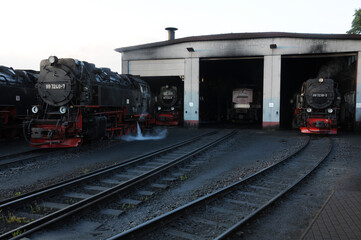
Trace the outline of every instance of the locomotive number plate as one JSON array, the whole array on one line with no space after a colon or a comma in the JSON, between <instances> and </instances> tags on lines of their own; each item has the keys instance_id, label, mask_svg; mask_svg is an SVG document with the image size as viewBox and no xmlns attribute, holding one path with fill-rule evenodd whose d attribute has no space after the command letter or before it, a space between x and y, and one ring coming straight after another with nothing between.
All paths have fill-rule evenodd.
<instances>
[{"instance_id":1,"label":"locomotive number plate","mask_svg":"<svg viewBox=\"0 0 361 240\"><path fill-rule=\"evenodd\" d=\"M63 84L46 84L45 87L47 89L65 89L65 86L67 85Z\"/></svg>"},{"instance_id":2,"label":"locomotive number plate","mask_svg":"<svg viewBox=\"0 0 361 240\"><path fill-rule=\"evenodd\" d=\"M328 94L326 93L313 93L313 95L311 96L316 97L328 97Z\"/></svg>"}]
</instances>

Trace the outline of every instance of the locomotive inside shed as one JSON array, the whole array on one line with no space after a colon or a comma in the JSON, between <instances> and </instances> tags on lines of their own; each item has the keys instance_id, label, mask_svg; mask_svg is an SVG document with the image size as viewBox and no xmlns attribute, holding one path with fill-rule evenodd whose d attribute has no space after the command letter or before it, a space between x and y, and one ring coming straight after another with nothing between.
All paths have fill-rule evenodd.
<instances>
[{"instance_id":1,"label":"locomotive inside shed","mask_svg":"<svg viewBox=\"0 0 361 240\"><path fill-rule=\"evenodd\" d=\"M150 85L151 93L155 102L154 104L157 105L157 100L159 103L159 97L161 88L165 86L172 87L176 87L177 91L177 101L175 105L177 109L180 108L180 113L184 112L183 111L183 107L184 85L184 76L167 76L159 77L161 76L157 77L142 77L143 81L144 80ZM181 121L179 124L181 125Z\"/></svg>"},{"instance_id":2,"label":"locomotive inside shed","mask_svg":"<svg viewBox=\"0 0 361 240\"><path fill-rule=\"evenodd\" d=\"M351 54L323 55L308 55L286 56L282 56L281 75L280 127L286 129L292 128L292 122L294 111L294 96L301 88L304 81L313 78L332 78L337 84L342 98L339 117L339 124L342 130L352 130L354 126L355 116L355 99L357 59L356 54L350 53Z\"/></svg>"},{"instance_id":3,"label":"locomotive inside shed","mask_svg":"<svg viewBox=\"0 0 361 240\"><path fill-rule=\"evenodd\" d=\"M199 114L200 124L233 124L238 126L257 127L261 127L262 123L263 84L263 57L250 57L246 58L222 58L202 59L200 62L199 105ZM241 104L248 106L241 107L244 109L235 109L237 105L234 100L238 96L233 96L236 91L244 91L251 92L251 97L250 104Z\"/></svg>"}]
</instances>

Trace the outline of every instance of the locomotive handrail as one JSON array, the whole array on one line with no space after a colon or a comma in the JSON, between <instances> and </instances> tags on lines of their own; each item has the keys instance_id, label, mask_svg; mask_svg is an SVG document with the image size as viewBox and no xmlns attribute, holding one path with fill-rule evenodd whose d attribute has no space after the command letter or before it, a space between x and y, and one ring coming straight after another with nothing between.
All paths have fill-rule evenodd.
<instances>
[{"instance_id":1,"label":"locomotive handrail","mask_svg":"<svg viewBox=\"0 0 361 240\"><path fill-rule=\"evenodd\" d=\"M9 83L9 82L5 76L4 75L0 75L0 77L3 77L5 81L1 80L2 81L8 83Z\"/></svg>"}]
</instances>

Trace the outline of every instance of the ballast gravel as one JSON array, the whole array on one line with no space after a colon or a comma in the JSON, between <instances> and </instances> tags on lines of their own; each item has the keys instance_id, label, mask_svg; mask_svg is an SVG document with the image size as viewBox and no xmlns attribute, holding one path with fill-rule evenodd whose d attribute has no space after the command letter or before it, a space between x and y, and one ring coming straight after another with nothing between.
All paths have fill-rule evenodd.
<instances>
[{"instance_id":1,"label":"ballast gravel","mask_svg":"<svg viewBox=\"0 0 361 240\"><path fill-rule=\"evenodd\" d=\"M104 239L118 233L133 227L141 223L163 214L198 198L222 188L280 160L285 156L299 148L306 141L307 137L293 132L280 131L242 130L235 136L218 145L218 146L196 158L196 167L168 186L168 189L158 192L138 206L127 209L120 217L109 217L103 216L99 217L99 209L95 209L83 217L74 219L76 224L72 223L54 232L49 229L49 231L37 234L35 239L42 239L53 238L62 234L72 232L71 239ZM83 221L87 221L100 223L102 227L86 232L82 232L76 227L81 225ZM115 203L111 208L117 207Z\"/></svg>"}]
</instances>

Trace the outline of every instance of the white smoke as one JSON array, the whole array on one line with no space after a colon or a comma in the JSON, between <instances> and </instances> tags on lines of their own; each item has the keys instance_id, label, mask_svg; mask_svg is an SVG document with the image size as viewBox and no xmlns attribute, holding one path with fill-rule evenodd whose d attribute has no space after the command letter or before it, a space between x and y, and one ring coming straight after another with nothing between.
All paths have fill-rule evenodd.
<instances>
[{"instance_id":1,"label":"white smoke","mask_svg":"<svg viewBox=\"0 0 361 240\"><path fill-rule=\"evenodd\" d=\"M321 67L318 74L317 78L332 78L334 77L343 70L344 64L344 62L340 59L336 58L328 63L328 64Z\"/></svg>"},{"instance_id":2,"label":"white smoke","mask_svg":"<svg viewBox=\"0 0 361 240\"><path fill-rule=\"evenodd\" d=\"M154 128L152 134L147 134L143 135L139 126L139 124L137 124L137 131L136 135L132 135L130 134L121 136L120 138L121 140L129 142L134 141L139 141L156 140L160 140L165 139L168 133L168 130L164 128Z\"/></svg>"}]
</instances>

